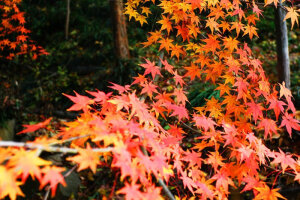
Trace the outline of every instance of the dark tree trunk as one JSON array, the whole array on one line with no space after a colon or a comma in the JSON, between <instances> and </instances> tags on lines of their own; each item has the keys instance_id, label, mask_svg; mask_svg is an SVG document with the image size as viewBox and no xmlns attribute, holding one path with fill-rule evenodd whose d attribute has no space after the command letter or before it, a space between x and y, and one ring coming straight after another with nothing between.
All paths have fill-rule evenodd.
<instances>
[{"instance_id":1,"label":"dark tree trunk","mask_svg":"<svg viewBox=\"0 0 300 200\"><path fill-rule=\"evenodd\" d=\"M70 15L70 0L67 0L66 4L67 2L67 9L66 9L67 11L66 16L65 31L65 39L68 40L69 33L69 29Z\"/></svg>"},{"instance_id":2,"label":"dark tree trunk","mask_svg":"<svg viewBox=\"0 0 300 200\"><path fill-rule=\"evenodd\" d=\"M126 22L125 17L123 13L123 4L122 0L110 0L111 13L112 17L113 30L114 38L114 42L115 54L118 61L122 60L123 59L128 59L130 55L129 52L128 40L127 35L126 26Z\"/></svg>"},{"instance_id":3,"label":"dark tree trunk","mask_svg":"<svg viewBox=\"0 0 300 200\"><path fill-rule=\"evenodd\" d=\"M278 3L277 9L276 7L275 10L275 18L276 36L277 56L277 64L278 78L280 83L285 82L287 88L290 88L290 64L289 60L288 39L288 35L286 22L284 19L286 13L285 12L282 7L282 3Z\"/></svg>"}]
</instances>

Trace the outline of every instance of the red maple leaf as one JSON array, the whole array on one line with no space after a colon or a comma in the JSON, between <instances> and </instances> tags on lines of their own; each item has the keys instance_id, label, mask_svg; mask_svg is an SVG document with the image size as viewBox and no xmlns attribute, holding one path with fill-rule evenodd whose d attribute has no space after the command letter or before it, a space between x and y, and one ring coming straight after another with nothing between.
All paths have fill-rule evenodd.
<instances>
[{"instance_id":1,"label":"red maple leaf","mask_svg":"<svg viewBox=\"0 0 300 200\"><path fill-rule=\"evenodd\" d=\"M271 139L272 135L272 131L274 133L277 133L276 128L277 130L276 122L274 120L270 119L268 119L264 118L264 120L263 118L258 126L258 128L263 128L265 131L264 138L266 139L269 134Z\"/></svg>"},{"instance_id":2,"label":"red maple leaf","mask_svg":"<svg viewBox=\"0 0 300 200\"><path fill-rule=\"evenodd\" d=\"M94 101L91 99L89 97L80 95L74 91L74 92L76 96L66 95L68 94L62 94L67 97L76 104L72 105L69 109L66 110L71 111L76 111L83 110L85 111L88 107L88 105L93 103Z\"/></svg>"},{"instance_id":3,"label":"red maple leaf","mask_svg":"<svg viewBox=\"0 0 300 200\"><path fill-rule=\"evenodd\" d=\"M118 193L125 194L125 200L129 200L142 199L143 196L140 190L139 191L140 186L136 184L132 183L131 185L127 183L125 183L125 187L124 187L118 191L116 192Z\"/></svg>"},{"instance_id":4,"label":"red maple leaf","mask_svg":"<svg viewBox=\"0 0 300 200\"><path fill-rule=\"evenodd\" d=\"M144 73L144 75L146 75L150 73L151 73L153 79L154 79L156 75L160 75L161 77L160 69L157 65L156 67L154 62L150 62L150 61L146 59L146 62L148 63L142 64L139 65L146 69Z\"/></svg>"},{"instance_id":5,"label":"red maple leaf","mask_svg":"<svg viewBox=\"0 0 300 200\"><path fill-rule=\"evenodd\" d=\"M173 113L169 116L178 116L178 120L181 121L181 119L186 118L188 119L188 117L189 119L187 110L184 106L172 104L170 103L166 103L166 105L168 108L173 110Z\"/></svg>"},{"instance_id":6,"label":"red maple leaf","mask_svg":"<svg viewBox=\"0 0 300 200\"><path fill-rule=\"evenodd\" d=\"M299 122L297 119L296 120L292 114L286 114L282 117L282 121L280 127L281 127L285 126L291 138L292 129L300 131L300 127Z\"/></svg>"},{"instance_id":7,"label":"red maple leaf","mask_svg":"<svg viewBox=\"0 0 300 200\"><path fill-rule=\"evenodd\" d=\"M251 103L248 103L245 105L249 106L247 110L250 115L251 113L256 124L257 119L264 117L263 116L263 112L262 114L263 107L258 103L256 103L252 101Z\"/></svg>"},{"instance_id":8,"label":"red maple leaf","mask_svg":"<svg viewBox=\"0 0 300 200\"><path fill-rule=\"evenodd\" d=\"M44 175L41 182L40 189L42 188L49 183L50 183L51 193L52 197L54 197L56 190L58 184L60 183L64 186L66 186L66 182L65 182L64 178L61 173L66 170L64 168L52 166L53 167L46 166L48 167L43 168L42 171L44 174Z\"/></svg>"},{"instance_id":9,"label":"red maple leaf","mask_svg":"<svg viewBox=\"0 0 300 200\"><path fill-rule=\"evenodd\" d=\"M33 132L37 130L47 126L52 119L52 117L44 121L33 125L22 125L27 128L17 133L17 134L21 134L24 133Z\"/></svg>"}]
</instances>

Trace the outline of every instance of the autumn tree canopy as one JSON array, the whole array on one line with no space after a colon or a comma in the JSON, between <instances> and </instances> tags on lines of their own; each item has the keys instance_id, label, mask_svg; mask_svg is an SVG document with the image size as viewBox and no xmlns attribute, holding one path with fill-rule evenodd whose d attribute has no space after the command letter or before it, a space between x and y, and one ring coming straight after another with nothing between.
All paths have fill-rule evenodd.
<instances>
[{"instance_id":1,"label":"autumn tree canopy","mask_svg":"<svg viewBox=\"0 0 300 200\"><path fill-rule=\"evenodd\" d=\"M47 129L51 134L39 134L34 141L24 143L18 142L0 141L0 198L15 199L19 196L25 196L19 186L26 184L29 176L38 181L41 189L49 190L54 197L58 184L66 185L63 173L67 167L41 157L41 152L60 153L68 164L77 166L76 171L89 170L95 174L99 168L104 166L116 171L115 175L121 183L114 194L124 196L126 200L137 199L187 199L191 198L208 199L227 199L230 193L230 188L239 188L241 193L249 193L256 199L285 199L274 186L279 175L289 174L295 182L300 182L300 162L299 155L292 153L288 154L281 149L268 147L268 142L282 136L293 137L293 133L300 130L299 121L295 119L296 111L291 93L285 86L285 82L271 85L262 67L262 62L254 57L251 49L245 41L259 36L255 23L262 18L264 6L277 6L278 1L269 0L264 3L236 0L128 0L125 4L125 13L130 20L136 20L142 25L148 22L148 18L153 17L150 10L159 8L159 17L155 18L155 30L149 32L147 41L141 41L145 48L150 46L162 52L161 56L145 58L139 65L145 72L135 77L131 84L123 86L113 83L109 86L113 92L106 93L98 90L86 91L87 95L77 94L63 94L74 103L67 111L77 111L79 115L75 121L65 122L58 132L50 127L51 118L34 125L24 125L25 129L18 134L29 134L40 129ZM216 95L206 100L205 106L187 109L189 103L186 94L194 81L206 82L215 85ZM288 10L285 19L291 20L292 28L298 21L298 11L292 1L286 1L283 9Z\"/></svg>"}]
</instances>

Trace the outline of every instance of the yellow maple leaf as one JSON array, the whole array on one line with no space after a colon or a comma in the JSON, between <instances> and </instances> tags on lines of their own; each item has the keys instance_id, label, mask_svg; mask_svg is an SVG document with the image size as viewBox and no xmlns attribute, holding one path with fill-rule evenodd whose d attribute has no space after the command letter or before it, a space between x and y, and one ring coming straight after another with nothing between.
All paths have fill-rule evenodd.
<instances>
[{"instance_id":1,"label":"yellow maple leaf","mask_svg":"<svg viewBox=\"0 0 300 200\"><path fill-rule=\"evenodd\" d=\"M4 197L9 196L9 197L11 200L15 200L18 195L23 196L25 196L24 195L19 187L19 186L21 183L16 181L16 175L11 171L13 170L9 170L3 166L0 166L0 199L4 199Z\"/></svg>"},{"instance_id":2,"label":"yellow maple leaf","mask_svg":"<svg viewBox=\"0 0 300 200\"><path fill-rule=\"evenodd\" d=\"M296 12L299 12L299 10L294 10L294 8L290 7L285 7L287 10L288 11L284 19L285 20L291 18L291 20L292 26L291 28L292 30L295 22L298 24L298 18L299 14Z\"/></svg>"}]
</instances>

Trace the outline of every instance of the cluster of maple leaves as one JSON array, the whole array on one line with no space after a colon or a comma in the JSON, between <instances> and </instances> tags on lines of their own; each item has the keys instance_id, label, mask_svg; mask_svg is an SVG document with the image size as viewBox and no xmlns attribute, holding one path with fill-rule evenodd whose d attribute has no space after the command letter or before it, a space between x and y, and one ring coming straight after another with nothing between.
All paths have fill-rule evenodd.
<instances>
[{"instance_id":1,"label":"cluster of maple leaves","mask_svg":"<svg viewBox=\"0 0 300 200\"><path fill-rule=\"evenodd\" d=\"M30 32L30 30L26 29L24 25L25 23L24 12L21 12L18 7L22 0L0 0L0 17L1 21L0 26L0 45L1 53L0 57L6 59L11 60L17 56L26 54L30 53L33 59L36 59L40 55L46 55L48 54L42 47L34 45L34 41L30 40L28 35Z\"/></svg>"},{"instance_id":2,"label":"cluster of maple leaves","mask_svg":"<svg viewBox=\"0 0 300 200\"><path fill-rule=\"evenodd\" d=\"M254 1L224 0L128 0L124 12L144 25L151 13L150 3L159 6L162 14L161 19L157 21L158 29L150 33L147 41L143 43L144 46L157 45L160 51L165 51L166 57L154 60L146 59L140 66L144 69L144 73L134 77L132 84L123 86L112 83L111 87L115 92L107 93L100 91L87 91L88 95L81 95L75 92L75 96L64 94L75 104L67 110L82 112L76 120L65 123L59 132L51 137L45 135L25 144L17 143L0 142L0 146L8 146L0 149L0 198L9 197L14 200L18 195L23 196L20 186L25 183L29 175L40 182L42 189L47 185L53 196L59 183L65 185L63 174L64 168L39 157L42 151L59 152L69 155L66 160L77 165L79 171L90 169L94 174L100 166L109 166L120 171L120 180L124 183L124 187L118 189L117 194L124 195L126 200L137 199L163 199L165 192L170 192L164 185L171 185L185 189L183 193L172 189L173 198L185 198L196 197L200 199L228 199L229 187L242 188L241 192L252 191L255 200L285 198L275 189L263 178L267 172L274 171L280 174L290 173L300 183L300 155L286 153L279 149L269 149L264 142L284 133L279 129L285 129L291 138L292 132L300 130L299 122L295 118L295 111L291 93L284 84L270 85L259 60L253 58L251 50L246 43L240 43L237 37L248 35L250 39L257 35L256 22L263 14ZM209 98L204 106L188 110L185 105L189 103L186 94L190 84L196 79L216 85L216 89L219 93L219 98ZM25 129L20 134L36 131L41 128L48 128L50 119L35 125L25 125ZM297 21L297 11L292 7L286 7L290 11L285 18L292 18L292 24ZM277 5L278 1L269 0L265 5ZM183 140L189 140L191 147L184 146Z\"/></svg>"}]
</instances>

